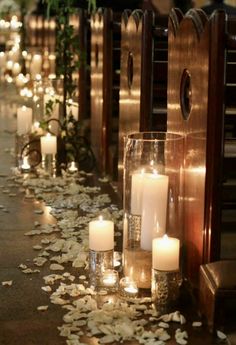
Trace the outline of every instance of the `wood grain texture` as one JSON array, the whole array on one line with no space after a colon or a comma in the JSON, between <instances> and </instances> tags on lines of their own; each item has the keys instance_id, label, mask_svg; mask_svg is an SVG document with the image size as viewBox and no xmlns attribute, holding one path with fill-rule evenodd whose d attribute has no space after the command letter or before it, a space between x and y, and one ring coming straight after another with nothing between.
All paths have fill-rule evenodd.
<instances>
[{"instance_id":1,"label":"wood grain texture","mask_svg":"<svg viewBox=\"0 0 236 345\"><path fill-rule=\"evenodd\" d=\"M174 10L170 13L168 32L168 112L167 127L168 131L183 134L185 138L184 183L184 230L185 268L184 266L185 273L193 283L197 283L199 266L203 261L204 239L205 185L206 157L207 121L209 74L209 51L210 27L206 17L200 12L196 11L190 11L184 18L179 10ZM185 74L189 76L189 81L181 91L181 85L184 81L183 77ZM185 119L183 109L186 105L186 109ZM181 97L184 101L181 105Z\"/></svg>"},{"instance_id":2,"label":"wood grain texture","mask_svg":"<svg viewBox=\"0 0 236 345\"><path fill-rule=\"evenodd\" d=\"M111 10L107 9L96 12L91 18L91 89L90 93L91 97L91 140L92 148L96 157L99 171L105 172L108 158L108 144L109 128L111 116L111 110L112 72L112 43L111 26L112 14Z\"/></svg>"}]
</instances>

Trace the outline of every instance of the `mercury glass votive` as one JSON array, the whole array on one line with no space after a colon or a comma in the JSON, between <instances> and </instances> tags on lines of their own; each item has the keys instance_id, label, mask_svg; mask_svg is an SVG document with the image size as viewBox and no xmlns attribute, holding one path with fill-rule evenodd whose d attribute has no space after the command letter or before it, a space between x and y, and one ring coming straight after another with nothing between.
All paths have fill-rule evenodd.
<instances>
[{"instance_id":1,"label":"mercury glass votive","mask_svg":"<svg viewBox=\"0 0 236 345\"><path fill-rule=\"evenodd\" d=\"M90 284L96 288L100 287L103 274L106 270L113 270L114 244L114 223L109 220L104 220L101 215L98 220L94 220L89 223L89 266Z\"/></svg>"},{"instance_id":2,"label":"mercury glass votive","mask_svg":"<svg viewBox=\"0 0 236 345\"><path fill-rule=\"evenodd\" d=\"M154 269L152 271L152 300L156 310L162 313L167 313L173 311L176 307L178 303L179 294L181 282L182 282L181 275L179 271L161 271Z\"/></svg>"},{"instance_id":3,"label":"mercury glass votive","mask_svg":"<svg viewBox=\"0 0 236 345\"><path fill-rule=\"evenodd\" d=\"M138 288L136 282L129 277L124 277L120 279L119 286L120 295L123 297L128 298L132 298L137 297L138 293Z\"/></svg>"},{"instance_id":4,"label":"mercury glass votive","mask_svg":"<svg viewBox=\"0 0 236 345\"><path fill-rule=\"evenodd\" d=\"M109 269L102 272L100 284L101 288L114 292L117 291L118 287L119 278L118 276L118 272L115 270Z\"/></svg>"},{"instance_id":5,"label":"mercury glass votive","mask_svg":"<svg viewBox=\"0 0 236 345\"><path fill-rule=\"evenodd\" d=\"M152 299L155 306L158 311L163 312L168 312L176 306L178 300L179 294L179 289L181 282L181 275L179 270L180 252L180 242L178 238L169 237L165 234L163 237L154 239L152 245Z\"/></svg>"},{"instance_id":6,"label":"mercury glass votive","mask_svg":"<svg viewBox=\"0 0 236 345\"><path fill-rule=\"evenodd\" d=\"M48 172L51 173L52 171L53 175L55 173L56 165L57 142L57 137L52 135L48 132L47 135L43 136L40 137L40 143L42 158L42 168Z\"/></svg>"}]
</instances>

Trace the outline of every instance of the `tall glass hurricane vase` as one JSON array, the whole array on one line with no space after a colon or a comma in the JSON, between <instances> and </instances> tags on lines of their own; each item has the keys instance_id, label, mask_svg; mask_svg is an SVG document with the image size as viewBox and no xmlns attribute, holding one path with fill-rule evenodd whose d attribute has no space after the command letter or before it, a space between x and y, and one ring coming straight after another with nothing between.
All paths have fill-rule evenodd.
<instances>
[{"instance_id":1,"label":"tall glass hurricane vase","mask_svg":"<svg viewBox=\"0 0 236 345\"><path fill-rule=\"evenodd\" d=\"M152 253L152 240L156 237L161 237L166 233L171 236L178 237L181 241L182 235L182 213L183 193L182 189L183 137L179 134L160 132L141 132L132 134L125 138L124 161L124 229L123 252L124 257L123 268L125 276L131 277L140 289L149 289L151 285Z\"/></svg>"}]
</instances>

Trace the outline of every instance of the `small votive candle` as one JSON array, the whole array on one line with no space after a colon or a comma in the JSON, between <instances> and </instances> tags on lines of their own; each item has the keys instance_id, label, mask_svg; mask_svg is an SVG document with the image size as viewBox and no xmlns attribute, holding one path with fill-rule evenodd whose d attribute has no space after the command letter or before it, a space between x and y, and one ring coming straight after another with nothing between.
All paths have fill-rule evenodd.
<instances>
[{"instance_id":1,"label":"small votive candle","mask_svg":"<svg viewBox=\"0 0 236 345\"><path fill-rule=\"evenodd\" d=\"M118 288L118 272L114 270L110 269L106 269L102 274L101 281L101 286L108 289L115 290Z\"/></svg>"},{"instance_id":2,"label":"small votive candle","mask_svg":"<svg viewBox=\"0 0 236 345\"><path fill-rule=\"evenodd\" d=\"M69 163L68 166L68 171L71 173L76 173L78 170L76 162L73 161Z\"/></svg>"},{"instance_id":3,"label":"small votive candle","mask_svg":"<svg viewBox=\"0 0 236 345\"><path fill-rule=\"evenodd\" d=\"M23 162L21 166L22 173L23 172L29 172L31 168L31 167L28 161L28 157L26 156L23 157Z\"/></svg>"},{"instance_id":4,"label":"small votive candle","mask_svg":"<svg viewBox=\"0 0 236 345\"><path fill-rule=\"evenodd\" d=\"M122 296L130 298L136 297L138 293L138 288L136 282L129 277L122 277L120 281L120 292Z\"/></svg>"}]
</instances>

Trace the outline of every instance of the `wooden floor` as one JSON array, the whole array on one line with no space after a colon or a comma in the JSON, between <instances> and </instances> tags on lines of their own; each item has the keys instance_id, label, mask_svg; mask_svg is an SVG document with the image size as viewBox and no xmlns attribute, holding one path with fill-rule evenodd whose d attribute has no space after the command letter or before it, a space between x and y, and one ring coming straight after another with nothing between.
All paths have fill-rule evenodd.
<instances>
[{"instance_id":1,"label":"wooden floor","mask_svg":"<svg viewBox=\"0 0 236 345\"><path fill-rule=\"evenodd\" d=\"M19 268L19 264L24 264L34 269L38 268L31 264L36 254L32 247L40 242L41 238L25 236L24 234L33 229L35 220L42 224L55 223L55 219L49 214L48 209L44 204L33 199L26 199L24 193L20 192L18 187L14 186L11 179L11 168L16 163L13 154L15 142L15 107L6 91L0 94L0 205L2 205L0 209L0 297L0 345L54 345L67 344L65 338L59 336L58 328L62 323L62 318L65 312L60 306L50 303L48 294L42 290L44 276L52 273L47 265L41 268L39 273L23 274ZM219 340L212 336L205 327L195 330L190 325L195 316L195 310L189 317L186 327L189 335L188 344L201 345L219 344ZM80 340L87 344L98 344L98 339L85 337ZM229 335L228 339L220 344L227 344L236 345L236 341L234 335ZM38 311L37 306L48 305L48 310L44 312ZM76 280L79 273L70 267L66 267L67 270L76 275ZM172 345L176 344L174 337L165 344ZM44 214L35 214L36 209L42 209ZM12 281L12 286L2 285L6 281ZM136 344L134 341L128 344Z\"/></svg>"}]
</instances>

